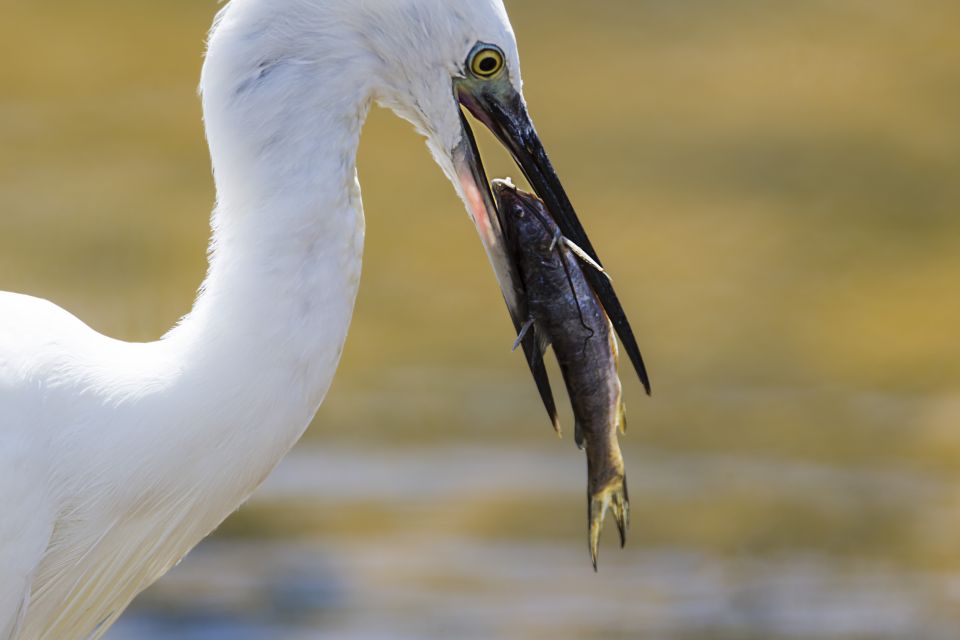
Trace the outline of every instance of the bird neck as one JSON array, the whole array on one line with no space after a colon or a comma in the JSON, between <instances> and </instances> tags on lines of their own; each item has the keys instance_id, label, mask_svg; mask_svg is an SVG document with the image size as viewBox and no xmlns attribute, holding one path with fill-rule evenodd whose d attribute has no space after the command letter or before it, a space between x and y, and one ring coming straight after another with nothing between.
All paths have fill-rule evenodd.
<instances>
[{"instance_id":1,"label":"bird neck","mask_svg":"<svg viewBox=\"0 0 960 640\"><path fill-rule=\"evenodd\" d=\"M364 233L364 223L356 167L357 146L370 101L365 86L348 86L345 76L319 63L281 57L265 59L256 38L233 24L221 24L212 36L202 80L204 113L217 189L217 204L213 215L209 271L193 310L167 338L196 368L196 379L223 391L213 402L239 399L263 428L283 431L281 448L294 443L317 409L331 383L349 327L360 278Z\"/></svg>"}]
</instances>

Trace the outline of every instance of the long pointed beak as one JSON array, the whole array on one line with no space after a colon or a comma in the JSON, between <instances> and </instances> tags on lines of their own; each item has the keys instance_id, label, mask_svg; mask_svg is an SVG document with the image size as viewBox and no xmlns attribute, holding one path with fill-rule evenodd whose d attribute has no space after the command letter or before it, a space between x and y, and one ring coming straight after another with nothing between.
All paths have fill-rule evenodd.
<instances>
[{"instance_id":1,"label":"long pointed beak","mask_svg":"<svg viewBox=\"0 0 960 640\"><path fill-rule=\"evenodd\" d=\"M463 138L453 154L454 168L462 187L463 195L501 287L502 292L516 330L518 334L530 315L515 262L508 255L504 231L473 132L462 112ZM531 332L521 343L537 388L555 430L560 431L559 419L548 376L540 348Z\"/></svg>"},{"instance_id":2,"label":"long pointed beak","mask_svg":"<svg viewBox=\"0 0 960 640\"><path fill-rule=\"evenodd\" d=\"M503 228L490 186L473 132L465 116L461 113L464 136L453 154L454 168L461 184L470 215L476 226L502 289L505 300L511 312L521 324L527 319L520 308L522 301L522 287L513 261L508 258Z\"/></svg>"},{"instance_id":3,"label":"long pointed beak","mask_svg":"<svg viewBox=\"0 0 960 640\"><path fill-rule=\"evenodd\" d=\"M486 89L463 85L457 87L457 96L460 102L471 114L485 125L510 152L531 185L557 223L565 237L577 244L598 264L602 263L587 235L548 157L530 118L522 97L513 87L500 85ZM504 297L516 324L518 312L522 315L522 289L512 261L507 254L503 230L473 133L463 117L464 137L454 154L454 163L474 220L499 280ZM609 278L598 270L586 269L585 274L609 317L647 393L651 393L651 385L645 364L631 326Z\"/></svg>"}]
</instances>

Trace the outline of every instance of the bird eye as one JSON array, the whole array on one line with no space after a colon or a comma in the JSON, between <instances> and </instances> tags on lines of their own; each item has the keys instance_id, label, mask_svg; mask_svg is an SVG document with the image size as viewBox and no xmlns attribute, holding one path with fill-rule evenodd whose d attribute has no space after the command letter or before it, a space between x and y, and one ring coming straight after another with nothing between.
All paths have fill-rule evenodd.
<instances>
[{"instance_id":1,"label":"bird eye","mask_svg":"<svg viewBox=\"0 0 960 640\"><path fill-rule=\"evenodd\" d=\"M487 79L492 78L500 73L505 65L504 55L500 49L492 45L480 45L471 55L469 66L473 74L481 78Z\"/></svg>"}]
</instances>

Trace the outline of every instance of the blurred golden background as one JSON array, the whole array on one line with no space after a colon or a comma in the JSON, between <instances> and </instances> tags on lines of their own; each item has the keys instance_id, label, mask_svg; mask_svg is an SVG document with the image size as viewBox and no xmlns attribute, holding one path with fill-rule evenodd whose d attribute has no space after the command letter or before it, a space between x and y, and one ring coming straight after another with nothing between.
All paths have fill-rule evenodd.
<instances>
[{"instance_id":1,"label":"blurred golden background","mask_svg":"<svg viewBox=\"0 0 960 640\"><path fill-rule=\"evenodd\" d=\"M370 116L359 158L368 225L364 281L341 371L307 439L258 496L167 580L146 594L109 638L526 638L827 639L960 638L960 4L946 0L688 0L507 0L521 46L528 102L544 142L617 286L651 367L656 395L647 400L631 371L623 370L631 429L625 442L634 518L628 550L617 551L609 531L595 577L586 552L582 455L552 435L520 355L509 352L514 335L486 258L460 202L408 125L380 109ZM212 188L196 91L204 36L218 5L190 0L147 3L100 0L4 0L0 16L0 288L51 298L104 333L130 340L156 340L189 308L204 271ZM486 138L488 172L519 177L510 160Z\"/></svg>"}]
</instances>

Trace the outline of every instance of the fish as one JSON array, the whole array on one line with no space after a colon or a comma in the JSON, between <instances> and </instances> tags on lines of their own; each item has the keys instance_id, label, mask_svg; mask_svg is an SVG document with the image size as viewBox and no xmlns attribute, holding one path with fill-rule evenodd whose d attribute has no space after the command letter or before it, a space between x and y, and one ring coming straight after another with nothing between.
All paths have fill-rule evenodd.
<instances>
[{"instance_id":1,"label":"fish","mask_svg":"<svg viewBox=\"0 0 960 640\"><path fill-rule=\"evenodd\" d=\"M629 503L624 461L618 437L626 432L626 413L619 374L619 350L613 325L585 274L584 269L604 272L603 268L572 242L565 238L543 203L535 196L520 190L507 180L494 180L493 188L508 255L518 274L522 306L529 314L513 347L535 345L534 349L525 349L527 356L541 359L547 347L552 347L567 389L575 420L575 442L586 453L588 482L587 493L589 546L595 572L598 565L599 539L608 510L613 514L620 536L621 547L625 546L629 523ZM556 427L559 422L551 415Z\"/></svg>"}]
</instances>

